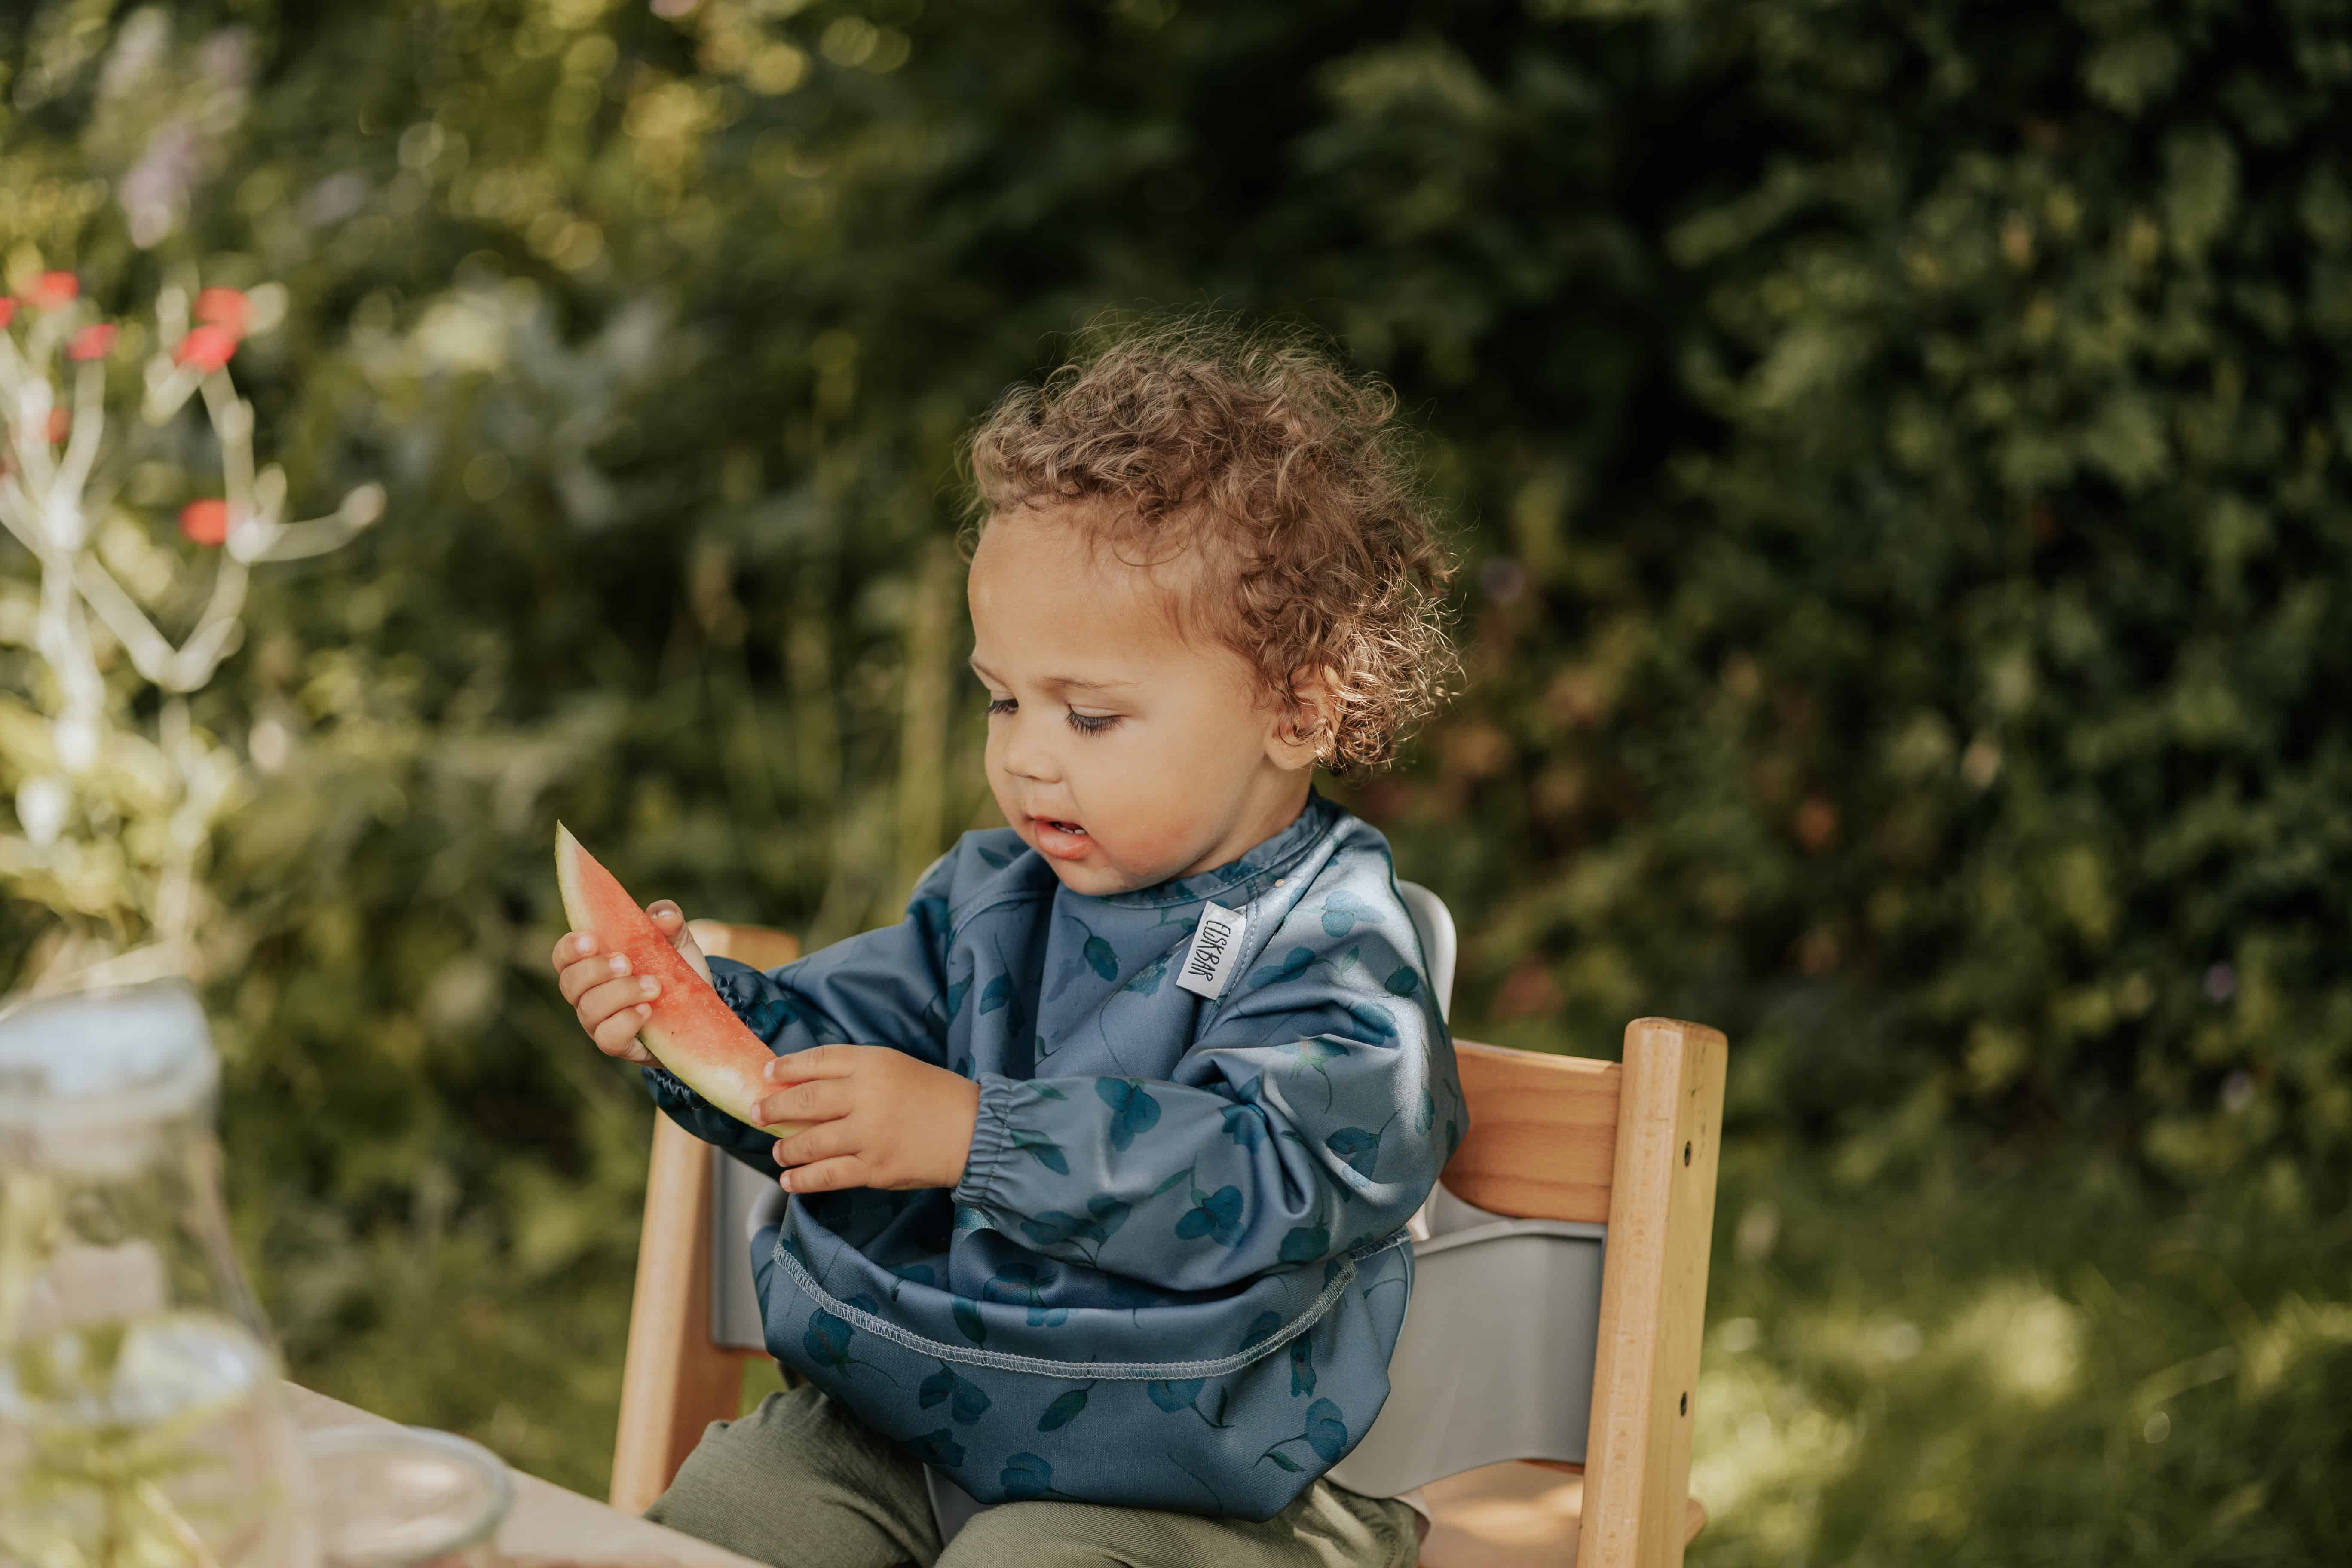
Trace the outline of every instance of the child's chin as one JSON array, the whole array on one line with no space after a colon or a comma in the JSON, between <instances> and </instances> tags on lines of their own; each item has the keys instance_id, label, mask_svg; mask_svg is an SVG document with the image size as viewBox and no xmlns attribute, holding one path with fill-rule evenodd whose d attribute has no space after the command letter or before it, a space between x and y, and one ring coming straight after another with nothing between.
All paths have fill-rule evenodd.
<instances>
[{"instance_id":1,"label":"child's chin","mask_svg":"<svg viewBox=\"0 0 2352 1568\"><path fill-rule=\"evenodd\" d=\"M1129 891L1150 885L1153 879L1129 875L1115 868L1097 863L1092 860L1068 861L1047 856L1046 859L1064 886L1074 892L1090 896L1101 896Z\"/></svg>"}]
</instances>

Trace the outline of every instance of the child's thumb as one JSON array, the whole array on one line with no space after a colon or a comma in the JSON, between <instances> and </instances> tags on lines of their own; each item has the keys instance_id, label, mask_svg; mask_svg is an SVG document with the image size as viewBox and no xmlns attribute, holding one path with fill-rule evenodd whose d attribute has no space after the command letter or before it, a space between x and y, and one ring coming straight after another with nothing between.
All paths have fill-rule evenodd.
<instances>
[{"instance_id":1,"label":"child's thumb","mask_svg":"<svg viewBox=\"0 0 2352 1568\"><path fill-rule=\"evenodd\" d=\"M647 905L646 912L653 921L657 930L665 933L674 947L707 983L711 979L706 956L681 909L674 900L663 899Z\"/></svg>"},{"instance_id":2,"label":"child's thumb","mask_svg":"<svg viewBox=\"0 0 2352 1568\"><path fill-rule=\"evenodd\" d=\"M707 983L712 979L707 958L694 932L692 923L681 920L670 939L677 950Z\"/></svg>"}]
</instances>

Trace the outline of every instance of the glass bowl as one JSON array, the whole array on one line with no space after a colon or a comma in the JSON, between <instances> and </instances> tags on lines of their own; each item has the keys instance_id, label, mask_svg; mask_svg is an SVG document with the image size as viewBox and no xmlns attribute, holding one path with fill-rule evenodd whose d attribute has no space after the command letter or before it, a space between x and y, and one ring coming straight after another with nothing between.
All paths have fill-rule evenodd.
<instances>
[{"instance_id":1,"label":"glass bowl","mask_svg":"<svg viewBox=\"0 0 2352 1568\"><path fill-rule=\"evenodd\" d=\"M513 1501L513 1487L508 1469L497 1457L473 1441L430 1429L374 1423L318 1429L304 1438L318 1511L322 1560L328 1568L490 1568L496 1562L495 1537Z\"/></svg>"}]
</instances>

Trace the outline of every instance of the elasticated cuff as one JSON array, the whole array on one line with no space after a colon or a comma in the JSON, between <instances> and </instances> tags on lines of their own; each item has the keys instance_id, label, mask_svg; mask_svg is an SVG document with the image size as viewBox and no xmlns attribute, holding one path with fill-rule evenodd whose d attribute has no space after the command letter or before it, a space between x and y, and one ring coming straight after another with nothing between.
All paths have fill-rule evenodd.
<instances>
[{"instance_id":1,"label":"elasticated cuff","mask_svg":"<svg viewBox=\"0 0 2352 1568\"><path fill-rule=\"evenodd\" d=\"M956 1205L989 1210L995 1202L992 1188L1013 1146L1006 1103L1014 1087L1013 1080L995 1074L982 1074L979 1079L980 1096L970 1153L962 1177L950 1194Z\"/></svg>"},{"instance_id":2,"label":"elasticated cuff","mask_svg":"<svg viewBox=\"0 0 2352 1568\"><path fill-rule=\"evenodd\" d=\"M659 1107L698 1108L707 1104L698 1093L665 1068L656 1063L641 1066L641 1072L648 1092Z\"/></svg>"}]
</instances>

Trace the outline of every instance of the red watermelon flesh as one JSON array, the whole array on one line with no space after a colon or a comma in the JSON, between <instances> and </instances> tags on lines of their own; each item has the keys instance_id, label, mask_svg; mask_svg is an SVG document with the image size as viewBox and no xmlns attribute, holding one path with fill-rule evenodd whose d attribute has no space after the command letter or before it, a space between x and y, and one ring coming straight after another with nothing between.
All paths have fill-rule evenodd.
<instances>
[{"instance_id":1,"label":"red watermelon flesh","mask_svg":"<svg viewBox=\"0 0 2352 1568\"><path fill-rule=\"evenodd\" d=\"M555 853L561 895L571 929L593 934L600 952L625 953L633 974L654 977L661 990L637 1037L663 1066L710 1103L738 1120L782 1138L801 1131L803 1123L760 1124L756 1106L776 1089L761 1073L774 1054L740 1019L611 874L559 822Z\"/></svg>"}]
</instances>

